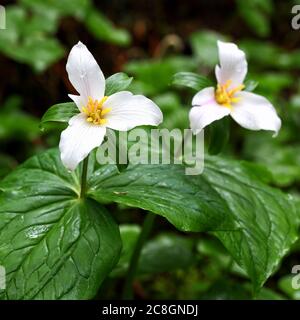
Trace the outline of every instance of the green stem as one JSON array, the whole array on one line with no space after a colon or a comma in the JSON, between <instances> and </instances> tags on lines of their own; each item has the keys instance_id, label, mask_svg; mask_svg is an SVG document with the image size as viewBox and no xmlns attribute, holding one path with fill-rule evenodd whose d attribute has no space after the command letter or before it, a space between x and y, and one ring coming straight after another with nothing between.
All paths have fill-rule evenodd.
<instances>
[{"instance_id":1,"label":"green stem","mask_svg":"<svg viewBox=\"0 0 300 320\"><path fill-rule=\"evenodd\" d=\"M88 155L84 160L83 163L82 171L81 186L80 198L83 199L85 197L87 181L87 173L89 157Z\"/></svg>"},{"instance_id":2,"label":"green stem","mask_svg":"<svg viewBox=\"0 0 300 320\"><path fill-rule=\"evenodd\" d=\"M151 213L148 213L144 221L141 232L138 239L134 249L134 251L131 258L129 267L125 281L122 297L125 299L130 300L128 299L133 299L133 283L136 273L140 256L143 246L149 235L152 229L153 224L155 219L155 215Z\"/></svg>"}]
</instances>

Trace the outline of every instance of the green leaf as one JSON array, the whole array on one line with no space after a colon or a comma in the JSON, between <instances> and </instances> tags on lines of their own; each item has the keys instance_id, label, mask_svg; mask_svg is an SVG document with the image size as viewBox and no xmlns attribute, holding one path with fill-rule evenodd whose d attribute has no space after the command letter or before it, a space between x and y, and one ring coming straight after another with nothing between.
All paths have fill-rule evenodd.
<instances>
[{"instance_id":1,"label":"green leaf","mask_svg":"<svg viewBox=\"0 0 300 320\"><path fill-rule=\"evenodd\" d=\"M286 298L280 294L270 289L266 288L262 288L258 295L257 294L256 300L286 300Z\"/></svg>"},{"instance_id":2,"label":"green leaf","mask_svg":"<svg viewBox=\"0 0 300 320\"><path fill-rule=\"evenodd\" d=\"M67 103L62 103L54 105L48 109L41 119L40 126L41 128L45 128L45 127L48 123L55 122L60 122L67 123L70 119L70 118L79 113L79 110L77 106L73 102L69 102Z\"/></svg>"},{"instance_id":3,"label":"green leaf","mask_svg":"<svg viewBox=\"0 0 300 320\"><path fill-rule=\"evenodd\" d=\"M273 96L278 92L281 90L288 88L293 84L294 80L292 76L290 74L286 73L271 72L269 73L265 73L257 75L256 78L260 84L260 90L264 90L264 92L268 92L269 93Z\"/></svg>"},{"instance_id":4,"label":"green leaf","mask_svg":"<svg viewBox=\"0 0 300 320\"><path fill-rule=\"evenodd\" d=\"M39 119L36 118L27 113L17 110L14 110L6 112L0 112L0 141L3 140L17 139L20 140L32 140L38 137L40 133L39 130Z\"/></svg>"},{"instance_id":5,"label":"green leaf","mask_svg":"<svg viewBox=\"0 0 300 320\"><path fill-rule=\"evenodd\" d=\"M100 168L94 172L94 176L90 179L91 187L89 190L89 196L102 203L115 202L151 211L164 217L168 220L178 229L184 231L203 231L214 230L233 229L234 225L232 220L226 209L226 204L205 180L195 176L185 176L183 167L174 165L130 165L120 174L116 166L104 167Z\"/></svg>"},{"instance_id":6,"label":"green leaf","mask_svg":"<svg viewBox=\"0 0 300 320\"><path fill-rule=\"evenodd\" d=\"M115 202L148 210L164 217L181 231L211 231L217 236L240 267L245 270L252 281L254 292L258 290L270 275L275 271L278 264L297 238L300 215L293 198L264 184L251 173L251 169L238 162L207 156L204 173L198 176L186 176L184 167L177 165L130 165L120 174L116 166L110 165L99 167L95 159L95 153L91 154L88 173L87 196L101 203ZM80 247L83 241L78 241L77 246L72 246L68 241L75 242L85 229L78 226L89 224L85 221L95 210L97 218L105 209L88 199L83 203L78 199L80 168L74 173L70 174L62 167L57 150L50 150L44 154L34 157L2 181L0 188L4 192L0 197L0 264L7 266L9 275L8 290L9 297L46 297L53 298L52 293L57 297L87 298L93 296L97 288L85 287L79 281L69 293L58 292L43 285L46 278L51 287L53 276L62 277L64 284L67 277L63 271L67 270L68 277L72 276L77 269L62 268L62 274L56 271L56 266L43 276L47 269L58 259L61 264L61 255L51 254L57 250L63 250L64 258L70 253L71 248ZM111 247L102 253L107 260L96 259L106 271L94 271L93 276L102 280L117 260L120 247L117 229L109 215L102 213L107 221L111 226L107 234L101 229L104 223L99 223L98 236L105 236ZM85 246L80 254L84 259L73 259L77 264L92 265L91 261L86 258L87 250ZM58 240L56 231L64 229L63 237L59 237L61 244L58 248L54 245ZM37 268L41 268L41 273L32 273ZM96 241L97 237L87 238ZM76 278L83 279L76 273ZM77 218L78 223L72 223Z\"/></svg>"},{"instance_id":7,"label":"green leaf","mask_svg":"<svg viewBox=\"0 0 300 320\"><path fill-rule=\"evenodd\" d=\"M260 36L265 37L269 35L271 30L270 25L270 14L272 11L272 0L257 0L247 1L237 0L237 4L238 10L241 16L248 25L256 34Z\"/></svg>"},{"instance_id":8,"label":"green leaf","mask_svg":"<svg viewBox=\"0 0 300 320\"><path fill-rule=\"evenodd\" d=\"M58 60L64 55L64 49L58 41L58 40L46 33L51 32L55 30L57 24L55 18L44 15L42 16L31 14L25 10L25 8L18 6L9 6L6 11L7 28L4 32L0 32L0 51L9 57L19 62L28 64L29 65L39 72L43 71ZM51 28L48 26L54 26Z\"/></svg>"},{"instance_id":9,"label":"green leaf","mask_svg":"<svg viewBox=\"0 0 300 320\"><path fill-rule=\"evenodd\" d=\"M251 296L249 292L239 283L234 282L231 280L224 278L226 279L221 279L216 281L204 294L200 295L200 299L203 300L249 300Z\"/></svg>"},{"instance_id":10,"label":"green leaf","mask_svg":"<svg viewBox=\"0 0 300 320\"><path fill-rule=\"evenodd\" d=\"M84 200L79 198L80 187L79 182L81 167L71 174L62 166L57 150L51 150L32 158L4 179L0 185L0 231L0 264L6 268L7 279L5 291L0 292L0 298L5 299L89 299L94 297L101 283L118 261L121 245L120 237L118 228L111 216L101 205L91 199Z\"/></svg>"},{"instance_id":11,"label":"green leaf","mask_svg":"<svg viewBox=\"0 0 300 320\"><path fill-rule=\"evenodd\" d=\"M200 299L211 300L250 300L254 297L251 293L251 287L248 282L244 284L234 282L228 279L222 279L217 281L211 286L207 292L200 296ZM262 288L261 292L254 298L257 300L284 300L283 296L272 290L267 288Z\"/></svg>"},{"instance_id":12,"label":"green leaf","mask_svg":"<svg viewBox=\"0 0 300 320\"><path fill-rule=\"evenodd\" d=\"M204 174L197 176L186 176L184 169L178 165L139 165L135 166L129 165L127 169L120 174L114 169L103 168L96 171L90 181L92 185L89 192L90 196L101 202L115 202L151 211L164 217L180 230L185 231L214 231L215 236L219 238L235 260L247 273L252 281L254 290L257 291L274 271L279 262L297 238L297 229L299 225L299 213L293 198L264 184L246 167L241 163L221 159L217 157L206 157Z\"/></svg>"},{"instance_id":13,"label":"green leaf","mask_svg":"<svg viewBox=\"0 0 300 320\"><path fill-rule=\"evenodd\" d=\"M297 289L293 288L292 284L293 280L293 277L295 277L295 275L288 275L279 279L278 285L281 290L291 299L296 300L300 300L300 293L299 289Z\"/></svg>"},{"instance_id":14,"label":"green leaf","mask_svg":"<svg viewBox=\"0 0 300 320\"><path fill-rule=\"evenodd\" d=\"M255 162L267 167L269 174L269 178L267 174L260 174L261 177L267 178L274 184L281 187L287 187L300 181L300 146L296 143L285 143L290 140L281 141L277 139L273 139L269 134L262 134L255 133L247 135L247 136L244 142L244 149L243 153L246 158L254 160ZM256 152L253 152L254 148Z\"/></svg>"},{"instance_id":15,"label":"green leaf","mask_svg":"<svg viewBox=\"0 0 300 320\"><path fill-rule=\"evenodd\" d=\"M197 250L199 253L199 258L205 258L209 257L213 262L214 264L219 266L224 269L228 269L232 260L228 252L224 247L221 242L217 239L214 237L206 239L204 238L200 239L197 245Z\"/></svg>"},{"instance_id":16,"label":"green leaf","mask_svg":"<svg viewBox=\"0 0 300 320\"><path fill-rule=\"evenodd\" d=\"M161 234L154 239L149 241L143 248L139 263L139 268L138 270L140 274L158 273L165 272L169 272L175 270L182 269L186 269L190 266L195 262L192 250L192 243L187 238L181 237L177 235L167 234Z\"/></svg>"},{"instance_id":17,"label":"green leaf","mask_svg":"<svg viewBox=\"0 0 300 320\"><path fill-rule=\"evenodd\" d=\"M203 76L190 72L178 72L180 73L176 73L173 77L172 84L178 86L191 88L195 90L195 91L199 91L207 87L209 87L213 85L211 81L207 78Z\"/></svg>"},{"instance_id":18,"label":"green leaf","mask_svg":"<svg viewBox=\"0 0 300 320\"><path fill-rule=\"evenodd\" d=\"M88 9L90 9L91 5L91 0L71 0L73 1L67 0L21 0L21 3L35 12L39 14L44 13L44 14L48 13L48 15L53 15L57 17L62 17L70 15L80 18L83 18Z\"/></svg>"},{"instance_id":19,"label":"green leaf","mask_svg":"<svg viewBox=\"0 0 300 320\"><path fill-rule=\"evenodd\" d=\"M95 9L91 9L88 13L83 22L84 22L87 28L96 38L115 44L122 46L128 46L131 41L131 36L126 30L120 29L115 28L111 22L101 13Z\"/></svg>"},{"instance_id":20,"label":"green leaf","mask_svg":"<svg viewBox=\"0 0 300 320\"><path fill-rule=\"evenodd\" d=\"M125 73L120 72L120 73L113 74L113 75L106 79L106 84L105 95L108 96L113 94L117 92L125 90L131 83L133 79L132 77L127 77L129 76Z\"/></svg>"},{"instance_id":21,"label":"green leaf","mask_svg":"<svg viewBox=\"0 0 300 320\"><path fill-rule=\"evenodd\" d=\"M22 46L17 50L14 48L11 49L16 51L15 52L11 51L12 57L18 61L26 63L32 66L37 72L41 72L45 70L54 63L64 56L64 49L61 45L56 39L46 38L39 36L34 37L29 37L25 39Z\"/></svg>"}]
</instances>

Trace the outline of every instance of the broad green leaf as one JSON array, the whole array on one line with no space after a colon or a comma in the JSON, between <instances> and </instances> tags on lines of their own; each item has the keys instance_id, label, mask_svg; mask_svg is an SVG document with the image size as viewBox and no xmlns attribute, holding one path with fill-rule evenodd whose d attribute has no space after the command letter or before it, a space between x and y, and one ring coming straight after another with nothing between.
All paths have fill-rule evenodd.
<instances>
[{"instance_id":1,"label":"broad green leaf","mask_svg":"<svg viewBox=\"0 0 300 320\"><path fill-rule=\"evenodd\" d=\"M223 243L238 264L245 270L252 281L254 291L258 290L269 276L275 271L277 266L281 259L287 252L298 237L299 215L299 211L292 196L287 196L280 191L267 186L257 179L248 168L231 161L226 161L214 158L212 162L206 162L206 179L226 202L229 210L234 218L239 224L240 230L236 232L216 232L215 234Z\"/></svg>"},{"instance_id":2,"label":"broad green leaf","mask_svg":"<svg viewBox=\"0 0 300 320\"><path fill-rule=\"evenodd\" d=\"M90 196L101 202L117 202L151 211L164 217L180 230L187 231L215 231L214 234L219 238L238 264L245 270L252 281L254 290L257 291L274 271L281 259L286 253L297 238L297 229L299 225L299 213L293 198L264 184L252 174L249 168L240 163L215 157L206 157L205 169L203 174L198 176L186 176L184 169L180 166L146 165L130 166L119 175L116 170L103 168L96 171L90 181L91 187L89 191Z\"/></svg>"},{"instance_id":3,"label":"broad green leaf","mask_svg":"<svg viewBox=\"0 0 300 320\"><path fill-rule=\"evenodd\" d=\"M205 239L205 238L199 240L198 244L197 245L197 250L199 253L199 258L210 258L213 262L216 266L216 264L222 268L223 269L228 269L232 260L228 252L220 242L218 239L212 237L212 238Z\"/></svg>"},{"instance_id":4,"label":"broad green leaf","mask_svg":"<svg viewBox=\"0 0 300 320\"><path fill-rule=\"evenodd\" d=\"M299 289L293 288L292 284L293 282L293 277L297 276L295 275L288 275L279 279L278 285L279 287L282 291L284 293L291 299L296 300L300 300L300 293Z\"/></svg>"},{"instance_id":5,"label":"broad green leaf","mask_svg":"<svg viewBox=\"0 0 300 320\"><path fill-rule=\"evenodd\" d=\"M117 92L125 90L131 83L133 79L132 77L127 77L129 76L125 73L120 72L120 73L113 74L113 75L106 79L106 84L105 95L109 96Z\"/></svg>"},{"instance_id":6,"label":"broad green leaf","mask_svg":"<svg viewBox=\"0 0 300 320\"><path fill-rule=\"evenodd\" d=\"M101 283L118 261L121 245L120 237L118 228L111 216L102 206L91 199L81 200L78 196L80 191L79 178L81 167L73 173L68 173L62 166L56 150L52 150L34 157L4 179L0 184L0 241L0 264L6 268L7 279L5 291L0 292L0 298L5 299L89 299L94 297Z\"/></svg>"},{"instance_id":7,"label":"broad green leaf","mask_svg":"<svg viewBox=\"0 0 300 320\"><path fill-rule=\"evenodd\" d=\"M6 112L0 112L0 141L3 140L17 139L20 140L33 140L39 136L39 120L27 113L17 110L13 110Z\"/></svg>"},{"instance_id":8,"label":"broad green leaf","mask_svg":"<svg viewBox=\"0 0 300 320\"><path fill-rule=\"evenodd\" d=\"M13 58L21 62L27 63L32 66L37 72L41 72L47 69L51 65L57 61L64 56L64 49L59 42L55 39L47 38L40 36L26 38L21 46L16 51L13 47L11 53Z\"/></svg>"},{"instance_id":9,"label":"broad green leaf","mask_svg":"<svg viewBox=\"0 0 300 320\"><path fill-rule=\"evenodd\" d=\"M253 299L258 300L284 300L284 297L278 293L267 288L262 288L259 294L254 297L251 291L251 285L248 283L238 283L228 279L222 279L217 281L211 286L207 292L200 296L200 299L213 300L249 300Z\"/></svg>"},{"instance_id":10,"label":"broad green leaf","mask_svg":"<svg viewBox=\"0 0 300 320\"><path fill-rule=\"evenodd\" d=\"M282 142L277 139L273 139L270 134L256 133L247 134L244 144L244 148L243 152L246 157L268 168L269 174L268 179L274 184L281 187L287 187L300 181L300 146L296 143L286 143L286 139ZM267 174L261 174L261 176L266 178ZM283 130L281 134L285 134ZM253 152L254 148L256 152Z\"/></svg>"},{"instance_id":11,"label":"broad green leaf","mask_svg":"<svg viewBox=\"0 0 300 320\"><path fill-rule=\"evenodd\" d=\"M224 160L217 157L206 157L204 174L197 176L186 176L184 168L178 165L129 165L121 174L114 165L98 167L93 153L90 159L88 175L88 197L103 203L115 202L151 211L164 217L181 231L212 231L222 242L236 262L245 270L252 281L254 290L258 290L269 276L273 273L281 259L287 252L297 238L297 231L299 224L299 213L293 198L285 195L280 191L265 185L252 174L249 168L240 163L230 160ZM13 259L22 259L22 251L12 250L12 257L6 254L19 238L25 251L29 250L25 241L35 241L27 238L26 219L30 219L31 215L35 216L35 223L39 222L39 203L47 209L47 200L51 202L49 213L40 218L45 218L52 214L57 217L59 209L53 203L58 201L62 208L71 203L78 203L79 183L78 172L71 174L61 167L58 150L51 150L30 160L22 167L4 179L0 187L6 191L1 196L1 211L0 228L2 223L4 232L1 236L0 263L4 264L4 258L13 260L13 265L18 264ZM22 218L23 229L16 235L14 234L15 224L20 225L18 216ZM26 210L29 206L35 207L28 215L18 215L19 210ZM16 199L24 199L21 209ZM18 279L18 272L11 275L14 280ZM31 264L39 259L32 258ZM119 244L116 240L110 244ZM43 229L42 234L49 233ZM60 223L65 222L63 217ZM52 219L47 225L53 223ZM66 213L62 216L67 217Z\"/></svg>"},{"instance_id":12,"label":"broad green leaf","mask_svg":"<svg viewBox=\"0 0 300 320\"><path fill-rule=\"evenodd\" d=\"M238 10L241 16L251 29L258 35L264 37L269 36L271 28L270 27L270 14L272 11L272 0L256 0L248 1L236 0L237 4Z\"/></svg>"},{"instance_id":13,"label":"broad green leaf","mask_svg":"<svg viewBox=\"0 0 300 320\"><path fill-rule=\"evenodd\" d=\"M272 98L275 94L281 90L289 88L293 83L294 82L293 77L289 74L288 73L270 72L271 73L266 73L260 74L256 76L257 81L260 83L259 89L265 93L269 93Z\"/></svg>"},{"instance_id":14,"label":"broad green leaf","mask_svg":"<svg viewBox=\"0 0 300 320\"><path fill-rule=\"evenodd\" d=\"M43 13L47 13L53 15L57 17L61 17L71 15L79 18L83 18L88 10L91 6L91 0L71 0L73 1L67 0L21 0L22 4L35 12L39 14Z\"/></svg>"},{"instance_id":15,"label":"broad green leaf","mask_svg":"<svg viewBox=\"0 0 300 320\"><path fill-rule=\"evenodd\" d=\"M80 112L77 106L73 102L70 102L66 103L62 103L54 105L48 109L41 119L40 126L42 128L44 128L46 124L53 122L61 122L65 123L69 121L71 117L72 117Z\"/></svg>"},{"instance_id":16,"label":"broad green leaf","mask_svg":"<svg viewBox=\"0 0 300 320\"><path fill-rule=\"evenodd\" d=\"M112 43L122 46L127 46L130 44L131 40L130 34L126 30L122 29L118 29L114 27L112 23L101 13L94 9L88 10L88 12L83 22L84 22L87 28L96 38Z\"/></svg>"},{"instance_id":17,"label":"broad green leaf","mask_svg":"<svg viewBox=\"0 0 300 320\"><path fill-rule=\"evenodd\" d=\"M202 300L247 300L251 298L250 292L246 290L245 289L240 283L232 282L234 281L224 278L226 279L221 279L216 281L206 292L198 297Z\"/></svg>"},{"instance_id":18,"label":"broad green leaf","mask_svg":"<svg viewBox=\"0 0 300 320\"><path fill-rule=\"evenodd\" d=\"M210 185L203 179L196 176L185 176L183 167L174 165L130 165L120 174L115 166L103 167L95 171L89 182L90 186L89 195L98 201L103 203L114 202L136 207L151 211L164 217L172 223L178 229L184 231L201 231L230 229L234 229L234 224L230 216L226 207L226 203Z\"/></svg>"},{"instance_id":19,"label":"broad green leaf","mask_svg":"<svg viewBox=\"0 0 300 320\"><path fill-rule=\"evenodd\" d=\"M55 30L55 27L49 29L49 25L56 24L55 19L50 18L46 15L42 18L39 16L32 15L22 7L13 5L7 8L6 13L7 28L4 32L0 32L0 51L9 57L19 62L28 64L29 65L39 72L43 71L59 59L64 55L64 50L58 40L50 36L48 32Z\"/></svg>"},{"instance_id":20,"label":"broad green leaf","mask_svg":"<svg viewBox=\"0 0 300 320\"><path fill-rule=\"evenodd\" d=\"M169 272L175 270L182 269L186 269L190 266L195 262L193 255L192 246L192 242L185 238L184 237L172 234L162 234L149 241L143 248L139 263L139 268L138 270L140 274L144 274L165 272Z\"/></svg>"},{"instance_id":21,"label":"broad green leaf","mask_svg":"<svg viewBox=\"0 0 300 320\"><path fill-rule=\"evenodd\" d=\"M188 87L194 89L195 91L199 91L207 87L209 87L213 85L211 81L207 78L203 76L190 72L179 72L174 75L173 78L172 84L177 86Z\"/></svg>"},{"instance_id":22,"label":"broad green leaf","mask_svg":"<svg viewBox=\"0 0 300 320\"><path fill-rule=\"evenodd\" d=\"M262 288L260 292L259 292L255 298L257 300L285 300L286 298L282 295L277 292L274 291L268 288ZM250 286L249 286L245 288L250 288Z\"/></svg>"}]
</instances>

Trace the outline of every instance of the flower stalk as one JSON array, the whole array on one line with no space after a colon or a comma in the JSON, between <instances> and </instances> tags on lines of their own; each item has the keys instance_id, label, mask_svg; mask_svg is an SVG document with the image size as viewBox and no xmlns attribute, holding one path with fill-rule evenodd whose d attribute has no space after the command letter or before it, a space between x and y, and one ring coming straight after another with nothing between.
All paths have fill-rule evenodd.
<instances>
[{"instance_id":1,"label":"flower stalk","mask_svg":"<svg viewBox=\"0 0 300 320\"><path fill-rule=\"evenodd\" d=\"M125 280L122 297L124 299L129 300L133 299L133 284L137 270L140 256L143 246L150 234L154 223L155 218L155 214L149 213L148 213L144 221L142 228L142 230L135 246L133 254L132 254L126 279Z\"/></svg>"},{"instance_id":2,"label":"flower stalk","mask_svg":"<svg viewBox=\"0 0 300 320\"><path fill-rule=\"evenodd\" d=\"M83 164L82 171L81 182L81 186L80 197L81 199L85 198L86 189L87 183L87 171L88 167L89 155L84 159Z\"/></svg>"}]
</instances>

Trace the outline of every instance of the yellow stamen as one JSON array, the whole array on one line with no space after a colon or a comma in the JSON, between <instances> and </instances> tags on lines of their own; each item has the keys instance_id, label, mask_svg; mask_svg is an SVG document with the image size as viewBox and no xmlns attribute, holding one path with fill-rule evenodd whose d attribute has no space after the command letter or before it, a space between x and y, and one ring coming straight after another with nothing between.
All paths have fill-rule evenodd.
<instances>
[{"instance_id":1,"label":"yellow stamen","mask_svg":"<svg viewBox=\"0 0 300 320\"><path fill-rule=\"evenodd\" d=\"M240 91L244 89L246 87L244 85L241 85L237 86L237 87L233 89L228 92L228 95L232 95L231 96Z\"/></svg>"},{"instance_id":2,"label":"yellow stamen","mask_svg":"<svg viewBox=\"0 0 300 320\"><path fill-rule=\"evenodd\" d=\"M101 116L103 116L110 112L112 109L113 108L105 108L107 109L102 109L101 114Z\"/></svg>"},{"instance_id":3,"label":"yellow stamen","mask_svg":"<svg viewBox=\"0 0 300 320\"><path fill-rule=\"evenodd\" d=\"M94 124L97 125L101 125L107 123L107 119L104 118L105 115L111 111L111 108L107 108L103 109L103 105L108 98L109 97L105 96L100 101L96 100L94 100L90 97L88 98L88 102L86 106L82 108L82 112L86 114L87 116L86 121Z\"/></svg>"},{"instance_id":4,"label":"yellow stamen","mask_svg":"<svg viewBox=\"0 0 300 320\"><path fill-rule=\"evenodd\" d=\"M216 89L215 92L215 98L217 102L218 103L225 107L230 108L232 107L232 103L236 103L236 102L240 101L241 97L234 97L235 94L240 91L244 89L245 87L244 85L240 85L230 90L228 90L233 81L229 80L224 84L222 85L218 84Z\"/></svg>"}]
</instances>

